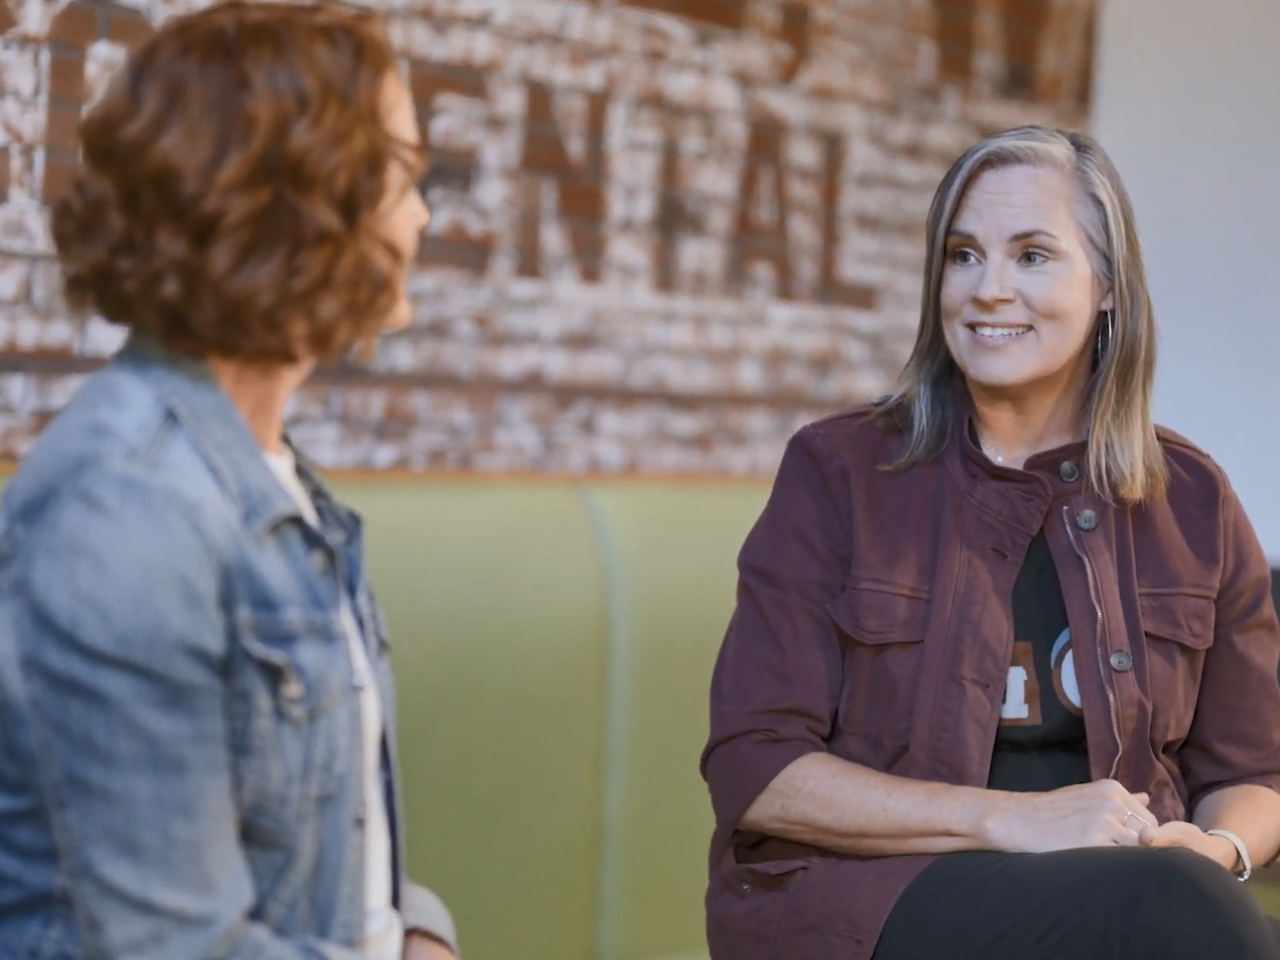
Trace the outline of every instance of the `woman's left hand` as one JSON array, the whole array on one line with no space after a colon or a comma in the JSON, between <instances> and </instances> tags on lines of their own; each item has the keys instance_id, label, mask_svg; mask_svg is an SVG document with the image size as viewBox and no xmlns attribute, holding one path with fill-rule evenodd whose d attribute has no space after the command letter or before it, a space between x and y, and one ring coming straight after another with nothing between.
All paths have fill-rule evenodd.
<instances>
[{"instance_id":1,"label":"woman's left hand","mask_svg":"<svg viewBox=\"0 0 1280 960\"><path fill-rule=\"evenodd\" d=\"M1224 837L1207 834L1195 824L1183 821L1171 821L1155 827L1144 827L1138 836L1140 845L1153 848L1168 848L1179 847L1191 850L1205 856L1229 870L1233 870L1239 856L1234 845Z\"/></svg>"},{"instance_id":2,"label":"woman's left hand","mask_svg":"<svg viewBox=\"0 0 1280 960\"><path fill-rule=\"evenodd\" d=\"M405 936L402 954L402 960L457 960L451 949L436 939L415 931L408 931Z\"/></svg>"}]
</instances>

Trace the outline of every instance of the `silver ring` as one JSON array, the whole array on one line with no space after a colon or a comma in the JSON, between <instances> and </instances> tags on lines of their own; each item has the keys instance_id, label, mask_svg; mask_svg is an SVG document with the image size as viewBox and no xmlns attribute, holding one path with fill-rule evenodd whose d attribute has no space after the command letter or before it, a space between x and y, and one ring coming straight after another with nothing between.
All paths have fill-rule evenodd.
<instances>
[{"instance_id":1,"label":"silver ring","mask_svg":"<svg viewBox=\"0 0 1280 960\"><path fill-rule=\"evenodd\" d=\"M1140 835L1140 828L1136 830L1127 826L1127 821L1131 818L1135 819L1144 826L1151 826L1144 818L1139 816L1132 811L1127 811L1121 821L1121 826L1128 830L1136 835Z\"/></svg>"}]
</instances>

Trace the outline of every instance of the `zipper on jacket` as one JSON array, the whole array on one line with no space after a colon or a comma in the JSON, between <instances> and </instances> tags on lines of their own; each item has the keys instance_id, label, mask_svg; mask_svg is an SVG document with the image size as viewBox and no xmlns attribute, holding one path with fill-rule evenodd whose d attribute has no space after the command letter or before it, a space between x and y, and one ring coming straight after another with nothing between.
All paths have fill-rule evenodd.
<instances>
[{"instance_id":1,"label":"zipper on jacket","mask_svg":"<svg viewBox=\"0 0 1280 960\"><path fill-rule=\"evenodd\" d=\"M1073 548L1084 564L1089 594L1096 616L1094 644L1099 675L1108 701L1112 733L1117 747L1117 753L1111 768L1110 779L1116 778L1123 751L1123 745L1119 728L1116 699L1109 683L1102 652L1104 620L1103 608L1098 597L1094 569L1090 559L1078 542L1072 526L1069 506L1063 505L1063 516L1068 536Z\"/></svg>"}]
</instances>

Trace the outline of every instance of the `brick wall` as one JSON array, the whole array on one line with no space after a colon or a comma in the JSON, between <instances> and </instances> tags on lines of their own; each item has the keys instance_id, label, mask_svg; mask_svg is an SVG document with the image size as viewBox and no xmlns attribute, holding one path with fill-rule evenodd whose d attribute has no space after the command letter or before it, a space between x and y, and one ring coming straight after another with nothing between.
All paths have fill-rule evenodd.
<instances>
[{"instance_id":1,"label":"brick wall","mask_svg":"<svg viewBox=\"0 0 1280 960\"><path fill-rule=\"evenodd\" d=\"M436 161L430 194L436 218L412 282L417 312L412 328L384 341L373 363L324 369L299 396L290 413L296 438L322 463L333 468L769 475L790 432L803 422L884 391L909 352L919 295L923 218L931 192L950 161L982 133L1023 122L1087 123L1095 0L399 0L383 4ZM120 57L160 19L196 5L182 0L0 0L0 458L18 457L76 387L120 342L119 331L100 322L74 323L60 302L44 204L65 186L75 160L75 119Z\"/></svg>"}]
</instances>

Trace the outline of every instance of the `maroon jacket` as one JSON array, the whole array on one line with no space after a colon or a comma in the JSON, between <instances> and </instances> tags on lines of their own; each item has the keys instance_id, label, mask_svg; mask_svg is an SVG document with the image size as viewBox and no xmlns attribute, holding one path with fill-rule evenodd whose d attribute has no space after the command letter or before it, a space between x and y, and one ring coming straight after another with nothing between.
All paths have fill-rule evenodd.
<instances>
[{"instance_id":1,"label":"maroon jacket","mask_svg":"<svg viewBox=\"0 0 1280 960\"><path fill-rule=\"evenodd\" d=\"M807 426L789 442L768 504L740 552L737 605L717 662L711 693L711 735L702 761L716 816L706 907L709 944L714 960L868 960L897 897L934 857L858 858L739 831L736 825L760 792L792 761L819 750L898 776L985 787L1013 649L1011 592L1030 541L1043 528L1057 568L1071 632L1092 772L1149 795L1159 820L1184 819L1204 795L1227 784L1256 783L1280 790L1280 631L1270 594L1270 570L1245 514L1223 473L1204 453L1170 432L1159 432L1172 476L1166 496L1138 508L1116 507L1085 490L1082 443L1036 456L1020 472L992 465L969 441L969 412L956 417L952 438L940 458L898 474L876 469L894 459L902 437L863 408Z\"/></svg>"}]
</instances>

